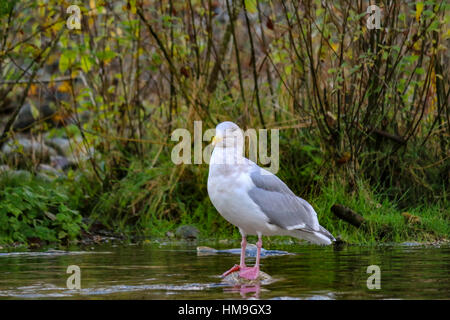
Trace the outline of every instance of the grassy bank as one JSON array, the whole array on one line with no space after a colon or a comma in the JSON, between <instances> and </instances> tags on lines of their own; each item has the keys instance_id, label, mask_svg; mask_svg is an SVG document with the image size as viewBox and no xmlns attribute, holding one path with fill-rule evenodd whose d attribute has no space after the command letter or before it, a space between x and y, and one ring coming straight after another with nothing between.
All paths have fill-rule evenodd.
<instances>
[{"instance_id":1,"label":"grassy bank","mask_svg":"<svg viewBox=\"0 0 450 320\"><path fill-rule=\"evenodd\" d=\"M88 234L96 235L91 223L100 223L114 235L123 235L129 240L159 238L166 238L181 225L193 225L200 231L199 239L239 239L238 230L221 217L211 204L206 191L207 170L198 169L198 176L189 176L190 186L187 181L178 181L172 190L166 180L165 173L169 168L155 168L131 173L109 191L104 193L86 183L86 177L79 173L74 173L71 179L58 179L51 182L24 172L0 175L0 213L0 244L22 243L33 247L53 243L67 244L76 243ZM367 183L359 182L355 190L349 193L339 181L333 180L319 190L313 190L302 196L310 201L316 210L321 224L336 236L351 244L371 244L391 242L430 242L447 239L450 232L449 206L445 203L437 203L430 206L424 205L401 210L396 202L370 188ZM329 209L336 203L342 204L361 214L365 220L364 227L357 228L335 217ZM159 179L160 184L166 184L166 188L157 185Z\"/></svg>"}]
</instances>

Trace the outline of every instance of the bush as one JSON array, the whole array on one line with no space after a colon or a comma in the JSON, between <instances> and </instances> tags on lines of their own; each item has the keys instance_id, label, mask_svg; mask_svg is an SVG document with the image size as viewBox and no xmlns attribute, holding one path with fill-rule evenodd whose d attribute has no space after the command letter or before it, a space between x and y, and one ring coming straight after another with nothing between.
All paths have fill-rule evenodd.
<instances>
[{"instance_id":1,"label":"bush","mask_svg":"<svg viewBox=\"0 0 450 320\"><path fill-rule=\"evenodd\" d=\"M48 183L44 184L36 178L30 178L30 180L16 178L5 175L0 177L0 184L2 187L0 190L0 243L27 242L38 242L36 241L54 242L59 240L68 241L74 241L80 234L81 230L84 226L82 222L82 218L79 212L70 208L68 195L57 185Z\"/></svg>"}]
</instances>

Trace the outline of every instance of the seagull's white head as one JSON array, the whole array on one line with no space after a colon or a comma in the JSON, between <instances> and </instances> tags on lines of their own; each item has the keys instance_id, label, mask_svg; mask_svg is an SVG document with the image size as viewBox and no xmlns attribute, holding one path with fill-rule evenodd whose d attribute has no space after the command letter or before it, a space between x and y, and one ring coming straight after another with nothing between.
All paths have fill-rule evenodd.
<instances>
[{"instance_id":1,"label":"seagull's white head","mask_svg":"<svg viewBox=\"0 0 450 320\"><path fill-rule=\"evenodd\" d=\"M232 122L228 121L220 123L216 127L216 133L213 139L212 143L215 147L228 148L237 148L242 149L244 144L244 139L242 131L239 126Z\"/></svg>"}]
</instances>

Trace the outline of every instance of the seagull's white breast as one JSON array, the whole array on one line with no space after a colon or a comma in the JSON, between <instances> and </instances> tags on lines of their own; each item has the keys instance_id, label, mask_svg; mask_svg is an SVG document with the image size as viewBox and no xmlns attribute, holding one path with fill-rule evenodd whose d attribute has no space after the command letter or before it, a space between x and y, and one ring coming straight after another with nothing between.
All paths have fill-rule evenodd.
<instances>
[{"instance_id":1,"label":"seagull's white breast","mask_svg":"<svg viewBox=\"0 0 450 320\"><path fill-rule=\"evenodd\" d=\"M247 234L257 234L258 232L267 234L266 229L268 228L267 219L265 215L249 196L247 192L251 188L253 184L248 176L244 174L240 174L237 176L233 175L227 176L217 176L208 178L208 193L212 203L218 211L227 221L240 228Z\"/></svg>"},{"instance_id":2,"label":"seagull's white breast","mask_svg":"<svg viewBox=\"0 0 450 320\"><path fill-rule=\"evenodd\" d=\"M247 234L254 235L261 233L265 235L269 235L276 234L279 228L268 223L268 218L261 210L257 204L252 200L248 194L249 190L255 187L250 177L249 172L251 168L250 164L246 158L241 158L246 162L234 165L232 164L221 164L215 165L214 161L219 164L221 159L216 159L220 156L218 152L213 152L210 165L208 181L208 193L211 201L220 214L228 221L239 228Z\"/></svg>"}]
</instances>

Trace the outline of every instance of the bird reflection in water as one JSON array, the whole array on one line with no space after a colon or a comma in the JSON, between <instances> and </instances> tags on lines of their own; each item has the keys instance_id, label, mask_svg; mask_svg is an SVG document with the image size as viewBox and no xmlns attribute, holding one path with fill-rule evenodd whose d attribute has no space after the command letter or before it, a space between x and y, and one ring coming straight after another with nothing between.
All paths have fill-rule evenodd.
<instances>
[{"instance_id":1,"label":"bird reflection in water","mask_svg":"<svg viewBox=\"0 0 450 320\"><path fill-rule=\"evenodd\" d=\"M264 272L260 271L258 277L254 280L250 280L240 277L239 272L237 271L231 273L223 278L222 282L232 286L224 289L225 292L235 293L239 293L243 299L247 299L251 298L258 299L260 298L260 292L265 289L261 286L267 285L275 281L271 276Z\"/></svg>"},{"instance_id":2,"label":"bird reflection in water","mask_svg":"<svg viewBox=\"0 0 450 320\"><path fill-rule=\"evenodd\" d=\"M260 299L261 286L260 282L256 284L250 285L236 285L231 288L228 288L224 289L224 292L235 293L239 293L243 299Z\"/></svg>"}]
</instances>

